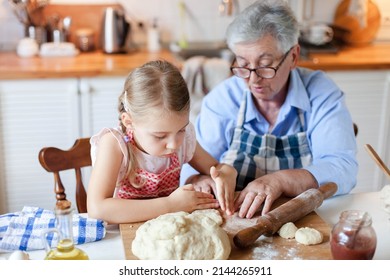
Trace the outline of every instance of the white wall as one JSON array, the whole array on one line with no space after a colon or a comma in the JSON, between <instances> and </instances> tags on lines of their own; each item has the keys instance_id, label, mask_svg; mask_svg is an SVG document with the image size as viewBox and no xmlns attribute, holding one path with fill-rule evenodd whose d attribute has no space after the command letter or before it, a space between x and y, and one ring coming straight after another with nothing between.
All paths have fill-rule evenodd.
<instances>
[{"instance_id":1,"label":"white wall","mask_svg":"<svg viewBox=\"0 0 390 280\"><path fill-rule=\"evenodd\" d=\"M162 32L162 39L165 43L178 40L183 31L186 35L188 41L204 41L223 40L226 27L234 16L220 16L218 13L218 6L222 0L183 0L187 8L183 25L180 19L179 12L179 0L97 0L93 1L87 0L80 1L74 0L51 0L50 3L55 4L63 4L94 3L98 4L107 3L121 3L125 8L128 16L133 23L133 36L136 41L141 41L145 40L144 33L136 27L136 22L141 21L147 23L151 22L153 18L157 18ZM13 49L24 34L23 27L18 21L12 11L9 0L1 0L0 9L0 50ZM317 21L332 23L334 11L341 0L329 0L325 1L317 0L288 0L296 12L298 18L302 18L304 5L314 4L313 18ZM374 0L381 10L383 26L378 34L378 40L390 40L390 0ZM255 0L235 0L241 10ZM235 8L235 13L239 10Z\"/></svg>"}]
</instances>

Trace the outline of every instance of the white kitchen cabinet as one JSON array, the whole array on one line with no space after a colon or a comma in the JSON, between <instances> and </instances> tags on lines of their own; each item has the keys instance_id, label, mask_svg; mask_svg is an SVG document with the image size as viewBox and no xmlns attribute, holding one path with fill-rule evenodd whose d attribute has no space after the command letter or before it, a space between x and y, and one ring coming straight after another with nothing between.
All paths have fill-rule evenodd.
<instances>
[{"instance_id":1,"label":"white kitchen cabinet","mask_svg":"<svg viewBox=\"0 0 390 280\"><path fill-rule=\"evenodd\" d=\"M0 81L0 204L0 213L20 211L24 205L44 207L51 210L55 207L54 182L53 175L42 168L38 159L38 151L45 146L55 146L63 148L69 148L80 134L80 109L78 99L78 79L40 79L38 80L20 80Z\"/></svg>"},{"instance_id":2,"label":"white kitchen cabinet","mask_svg":"<svg viewBox=\"0 0 390 280\"><path fill-rule=\"evenodd\" d=\"M101 130L104 127L116 127L119 123L117 106L118 108L118 98L122 91L125 80L126 77L101 77L97 78L82 78L80 81L81 105L82 137L89 137Z\"/></svg>"},{"instance_id":3,"label":"white kitchen cabinet","mask_svg":"<svg viewBox=\"0 0 390 280\"><path fill-rule=\"evenodd\" d=\"M79 86L80 95L81 113L80 119L81 127L81 133L82 137L90 137L98 132L105 127L115 127L119 125L118 102L118 98L123 89L123 85L126 77L100 77L98 78L81 78ZM87 183L90 177L91 168L84 168L83 173L83 179L85 183L85 187L88 189Z\"/></svg>"},{"instance_id":4,"label":"white kitchen cabinet","mask_svg":"<svg viewBox=\"0 0 390 280\"><path fill-rule=\"evenodd\" d=\"M24 205L43 207L47 209L53 209L55 201L53 174L49 173L41 167L38 158L39 150L45 146L53 146L68 150L72 145L77 137L90 137L104 127L113 127L118 125L117 100L123 88L125 77L100 77L98 78L85 78L0 81L0 213L20 211ZM63 182L65 186L75 184L73 170L64 173ZM83 170L83 177L86 187L88 182L91 168ZM74 192L67 190L67 197L74 204Z\"/></svg>"},{"instance_id":5,"label":"white kitchen cabinet","mask_svg":"<svg viewBox=\"0 0 390 280\"><path fill-rule=\"evenodd\" d=\"M357 137L358 152L357 157L359 165L359 169L357 185L352 192L378 191L386 184L386 177L366 151L364 145L370 143L382 158L388 163L390 158L390 117L388 108L390 108L390 72L385 70L378 70L362 71L329 71L328 73L332 79L336 82L345 93L346 97L346 101L351 113L353 121L358 125L359 131Z\"/></svg>"}]
</instances>

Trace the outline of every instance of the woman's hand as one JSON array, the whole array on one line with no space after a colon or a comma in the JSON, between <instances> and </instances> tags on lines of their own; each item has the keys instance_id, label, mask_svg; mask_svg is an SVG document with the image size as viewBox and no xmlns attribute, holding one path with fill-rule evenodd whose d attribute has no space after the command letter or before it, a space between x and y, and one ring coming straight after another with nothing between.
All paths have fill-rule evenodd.
<instances>
[{"instance_id":1,"label":"woman's hand","mask_svg":"<svg viewBox=\"0 0 390 280\"><path fill-rule=\"evenodd\" d=\"M258 178L251 182L240 192L238 196L235 200L234 205L235 210L239 210L239 217L244 218L252 218L257 211L263 206L262 215L263 215L270 211L273 202L283 194L283 188L279 186L277 180L272 180L272 174Z\"/></svg>"},{"instance_id":2,"label":"woman's hand","mask_svg":"<svg viewBox=\"0 0 390 280\"><path fill-rule=\"evenodd\" d=\"M195 210L215 208L219 207L218 199L217 201L212 194L198 191L196 191L193 185L189 184L178 188L172 193L168 197L169 203L171 208L171 212L185 211L190 213Z\"/></svg>"},{"instance_id":3,"label":"woman's hand","mask_svg":"<svg viewBox=\"0 0 390 280\"><path fill-rule=\"evenodd\" d=\"M309 188L318 187L318 183L312 174L308 171L304 169L290 169L288 170L282 170L269 174L265 175L250 182L238 196L235 200L234 207L235 210L239 209L239 216L243 218L252 218L255 213L263 206L262 212L261 214L263 215L269 212L274 201L278 199L282 195L289 197L294 197L300 194Z\"/></svg>"}]
</instances>

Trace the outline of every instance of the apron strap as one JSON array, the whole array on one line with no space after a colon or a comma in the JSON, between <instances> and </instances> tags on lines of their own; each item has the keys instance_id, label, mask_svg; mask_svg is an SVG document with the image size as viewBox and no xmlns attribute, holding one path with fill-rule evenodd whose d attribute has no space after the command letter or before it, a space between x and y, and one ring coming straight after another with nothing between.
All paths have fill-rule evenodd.
<instances>
[{"instance_id":1,"label":"apron strap","mask_svg":"<svg viewBox=\"0 0 390 280\"><path fill-rule=\"evenodd\" d=\"M236 127L240 127L241 128L243 126L245 118L246 106L247 102L246 99L247 91L244 91L241 102L238 115Z\"/></svg>"}]
</instances>

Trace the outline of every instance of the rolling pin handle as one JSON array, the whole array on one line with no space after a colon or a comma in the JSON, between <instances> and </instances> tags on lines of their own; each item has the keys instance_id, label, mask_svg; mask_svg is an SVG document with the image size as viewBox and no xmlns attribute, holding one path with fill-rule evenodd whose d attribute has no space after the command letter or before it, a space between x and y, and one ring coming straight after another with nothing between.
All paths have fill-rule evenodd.
<instances>
[{"instance_id":1,"label":"rolling pin handle","mask_svg":"<svg viewBox=\"0 0 390 280\"><path fill-rule=\"evenodd\" d=\"M323 200L324 199L328 198L332 196L336 193L338 188L336 183L330 182L320 186L319 189L321 192L323 196Z\"/></svg>"},{"instance_id":2,"label":"rolling pin handle","mask_svg":"<svg viewBox=\"0 0 390 280\"><path fill-rule=\"evenodd\" d=\"M261 216L258 220L257 224L251 227L246 228L240 231L233 237L233 241L235 245L239 248L243 248L247 247L252 244L262 235L272 235L273 231L273 226L270 220L265 216Z\"/></svg>"}]
</instances>

